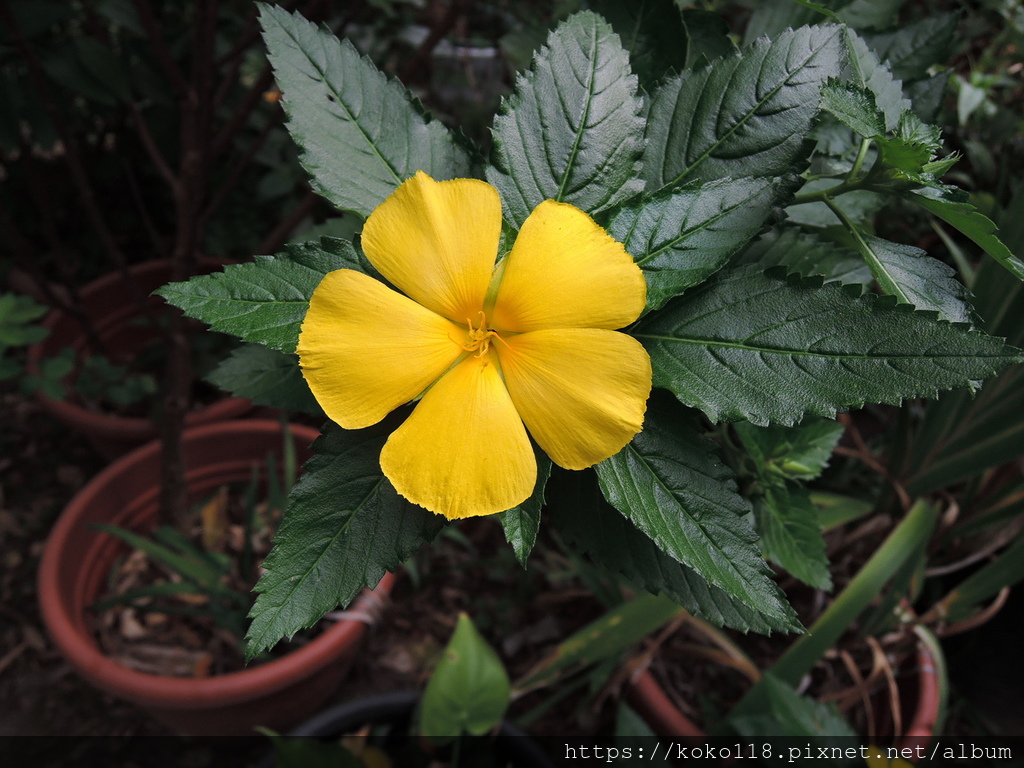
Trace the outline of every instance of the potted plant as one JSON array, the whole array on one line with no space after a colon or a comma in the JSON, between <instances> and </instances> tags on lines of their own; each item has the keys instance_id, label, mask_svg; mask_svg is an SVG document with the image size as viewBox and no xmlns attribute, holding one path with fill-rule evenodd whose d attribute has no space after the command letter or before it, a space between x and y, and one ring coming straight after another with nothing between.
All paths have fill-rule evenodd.
<instances>
[{"instance_id":1,"label":"potted plant","mask_svg":"<svg viewBox=\"0 0 1024 768\"><path fill-rule=\"evenodd\" d=\"M158 397L160 367L164 361L160 324L166 324L169 307L151 292L165 283L172 274L172 264L165 259L136 264L125 273L113 272L83 287L78 294L78 311L86 317L84 321L64 309L52 309L42 323L47 336L28 348L26 365L29 375L39 377L52 360L64 360L68 373L52 386L36 390L36 400L55 418L88 438L101 454L112 459L157 438L159 414L151 412ZM184 421L189 427L243 416L253 409L246 399L221 395L191 410ZM97 403L91 399L118 386L130 385L133 376L138 385L119 398L122 406L141 406L144 412L120 412L109 404ZM109 375L87 389L86 382L91 362L100 362ZM223 262L205 258L198 264L198 272L207 273L223 268ZM148 356L152 369L138 370L138 361Z\"/></svg>"},{"instance_id":2,"label":"potted plant","mask_svg":"<svg viewBox=\"0 0 1024 768\"><path fill-rule=\"evenodd\" d=\"M994 225L942 178L956 158L943 155L938 129L905 102L900 85L855 28L829 16L781 29L772 15L757 14L748 45L737 51L723 31L711 33L719 45L679 51L638 80L616 27L590 10L575 14L555 27L495 119L490 160L478 179L466 143L423 115L407 92L327 31L279 8L260 6L261 23L293 134L316 189L338 207L366 218L359 242L328 238L161 289L160 294L192 316L254 345L233 360L233 375L245 389L272 370L274 387L259 392L269 402L314 402L330 419L308 482L335 492L293 497L268 571L260 581L248 638L253 655L358 594L371 575L394 566L459 518L497 513L520 562L526 562L544 517L575 550L716 625L762 633L802 631L767 562L814 588L827 589L827 558L816 511L796 484L807 464L779 462L755 489L737 486L737 469L722 461L725 421L809 434L800 459L819 456L837 415L868 403L893 403L975 385L1022 360L1021 351L974 327L966 289L950 267L921 250L874 235L871 216L887 199L939 218L976 242L1002 271L1024 278L1024 266L996 236ZM844 619L798 643L758 696L783 696L865 606L865 584L876 590L897 576L936 520L931 505L909 499L894 510L890 544L836 610ZM683 40L692 21L673 7L667 17L631 19L637 24L670 22ZM790 219L749 247L784 207ZM658 38L631 38L638 58ZM277 609L286 594L297 609L285 617ZM315 535L322 525L344 533L328 540ZM835 153L809 153L818 138Z\"/></svg>"},{"instance_id":3,"label":"potted plant","mask_svg":"<svg viewBox=\"0 0 1024 768\"><path fill-rule=\"evenodd\" d=\"M164 677L131 669L103 655L91 625L91 607L101 595L115 560L125 553L125 544L93 527L99 522L145 533L157 524L160 447L155 441L115 461L84 487L62 514L47 541L39 572L39 599L43 620L56 644L79 674L103 690L141 706L178 733L193 735L251 735L254 725L285 728L307 716L335 689L355 659L366 626L389 591L392 577L386 574L375 593L367 593L353 609L304 646L277 659L237 672L204 678ZM298 456L305 458L317 432L294 424L285 433L278 422L250 420L198 426L185 431L186 476L191 500L198 501L228 483L249 482L254 467L265 466L268 453L280 453L284 434L291 441Z\"/></svg>"}]
</instances>

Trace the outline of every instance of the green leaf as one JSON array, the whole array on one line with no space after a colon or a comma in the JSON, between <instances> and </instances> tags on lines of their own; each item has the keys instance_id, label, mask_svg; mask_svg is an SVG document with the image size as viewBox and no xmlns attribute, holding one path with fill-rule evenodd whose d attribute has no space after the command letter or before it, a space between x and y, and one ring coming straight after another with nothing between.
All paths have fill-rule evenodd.
<instances>
[{"instance_id":1,"label":"green leaf","mask_svg":"<svg viewBox=\"0 0 1024 768\"><path fill-rule=\"evenodd\" d=\"M827 745L835 739L841 754L847 754L844 747L858 735L835 706L800 694L793 688L770 673L764 674L758 690L763 695L759 713L728 719L728 727L744 738L764 738L797 737L806 738L825 737L824 740L815 740L813 746L815 750L820 747L826 750L826 754L833 754ZM811 742L800 746L811 751Z\"/></svg>"},{"instance_id":2,"label":"green leaf","mask_svg":"<svg viewBox=\"0 0 1024 768\"><path fill-rule=\"evenodd\" d=\"M306 243L301 245L285 246L285 252L274 257L256 256L253 262L226 266L223 272L194 277L188 281L168 284L155 292L189 315L207 323L212 330L232 334L245 341L259 343L286 353L294 353L302 321L313 293L326 273L339 269L362 269L360 260L351 244L346 243L336 253L326 249L324 244Z\"/></svg>"},{"instance_id":3,"label":"green leaf","mask_svg":"<svg viewBox=\"0 0 1024 768\"><path fill-rule=\"evenodd\" d=\"M942 148L941 131L939 127L925 124L913 111L902 112L893 136L878 139L877 143L887 175L897 181L897 187L910 188L933 184L958 160L958 155L954 154L940 160L932 160ZM910 180L913 184L898 184L902 180Z\"/></svg>"},{"instance_id":4,"label":"green leaf","mask_svg":"<svg viewBox=\"0 0 1024 768\"><path fill-rule=\"evenodd\" d=\"M466 613L460 613L455 631L429 681L424 692L421 704L420 734L435 742L445 743L465 732L475 736L483 735L498 725L509 705L511 688L508 676L498 656L482 637Z\"/></svg>"},{"instance_id":5,"label":"green leaf","mask_svg":"<svg viewBox=\"0 0 1024 768\"><path fill-rule=\"evenodd\" d=\"M58 0L8 0L9 9L22 35L29 40L47 33L51 28L75 15L76 9ZM15 41L8 25L4 23L4 27L0 32L0 41L5 45L13 45Z\"/></svg>"},{"instance_id":6,"label":"green leaf","mask_svg":"<svg viewBox=\"0 0 1024 768\"><path fill-rule=\"evenodd\" d=\"M1010 252L1008 248L998 239L996 225L981 213L968 201L965 193L955 187L939 186L910 191L905 196L957 229L974 242L997 261L1019 280L1024 280L1024 263Z\"/></svg>"},{"instance_id":7,"label":"green leaf","mask_svg":"<svg viewBox=\"0 0 1024 768\"><path fill-rule=\"evenodd\" d=\"M285 737L259 725L255 729L270 738L274 752L274 768L365 768L365 764L338 741L327 742L305 737Z\"/></svg>"},{"instance_id":8,"label":"green leaf","mask_svg":"<svg viewBox=\"0 0 1024 768\"><path fill-rule=\"evenodd\" d=\"M544 490L552 469L552 462L543 452L534 447L538 467L536 484L533 494L518 506L500 513L500 518L507 541L512 545L517 559L523 568L526 568L527 560L535 544L539 530L541 517L544 505Z\"/></svg>"},{"instance_id":9,"label":"green leaf","mask_svg":"<svg viewBox=\"0 0 1024 768\"><path fill-rule=\"evenodd\" d=\"M707 181L726 177L775 176L800 172L810 150L806 142L817 113L821 86L831 77L839 76L842 54L840 26L825 26L788 30L773 41L760 40L740 54L717 59L707 67L672 78L654 92L648 114L647 145L644 151L642 173L650 193L691 180Z\"/></svg>"},{"instance_id":10,"label":"green leaf","mask_svg":"<svg viewBox=\"0 0 1024 768\"><path fill-rule=\"evenodd\" d=\"M797 273L805 277L822 276L825 283L837 281L843 284L869 285L873 278L870 269L856 252L796 227L782 227L762 237L745 251L738 263L752 263L764 268L783 266L789 272Z\"/></svg>"},{"instance_id":11,"label":"green leaf","mask_svg":"<svg viewBox=\"0 0 1024 768\"><path fill-rule=\"evenodd\" d=\"M642 190L643 182L637 178L643 141L642 99L637 95L637 79L630 72L628 55L610 26L595 14L582 11L556 27L534 59L530 70L517 78L516 89L494 121L494 166L487 169L487 180L499 190L507 219L518 228L537 205L547 199L570 203L594 215L622 203Z\"/></svg>"},{"instance_id":12,"label":"green leaf","mask_svg":"<svg viewBox=\"0 0 1024 768\"><path fill-rule=\"evenodd\" d=\"M929 15L885 32L866 32L861 35L876 55L890 67L893 76L905 82L924 79L928 76L930 67L939 64L946 64L951 57L959 17L954 13L938 13Z\"/></svg>"},{"instance_id":13,"label":"green leaf","mask_svg":"<svg viewBox=\"0 0 1024 768\"><path fill-rule=\"evenodd\" d=\"M17 376L22 376L24 369L20 363L3 357L5 349L0 346L0 382L12 379ZM38 377L23 377L19 383L22 392L27 395L32 395L38 389L36 380ZM30 378L33 380L27 381Z\"/></svg>"},{"instance_id":14,"label":"green leaf","mask_svg":"<svg viewBox=\"0 0 1024 768\"><path fill-rule=\"evenodd\" d=\"M821 96L822 108L834 116L862 137L870 138L886 134L886 121L884 113L878 108L874 94L870 90L851 83L831 79L822 88Z\"/></svg>"},{"instance_id":15,"label":"green leaf","mask_svg":"<svg viewBox=\"0 0 1024 768\"><path fill-rule=\"evenodd\" d=\"M338 207L367 217L398 185L421 169L437 180L469 176L469 158L441 123L427 119L401 83L390 81L348 41L340 41L326 28L320 28L296 14L260 3L260 20L268 53L289 119L288 129L301 151L300 160L312 179L313 188Z\"/></svg>"},{"instance_id":16,"label":"green leaf","mask_svg":"<svg viewBox=\"0 0 1024 768\"><path fill-rule=\"evenodd\" d=\"M811 501L817 509L819 525L822 530L827 531L840 527L846 523L864 516L873 509L873 503L849 496L821 491L810 491Z\"/></svg>"},{"instance_id":17,"label":"green leaf","mask_svg":"<svg viewBox=\"0 0 1024 768\"><path fill-rule=\"evenodd\" d=\"M752 607L701 578L696 572L662 552L653 540L639 530L605 500L592 472L558 472L549 485L550 511L552 523L567 541L599 563L627 578L638 587L654 594L662 593L679 603L693 614L715 625L768 634L772 631L791 632L802 631L794 611L786 604L781 618L760 606Z\"/></svg>"},{"instance_id":18,"label":"green leaf","mask_svg":"<svg viewBox=\"0 0 1024 768\"><path fill-rule=\"evenodd\" d=\"M737 423L734 428L761 475L767 479L773 476L789 479L811 480L819 476L828 464L830 457L844 430L843 424L825 419L809 418L796 427L784 427L775 425L767 427L757 427L745 422Z\"/></svg>"},{"instance_id":19,"label":"green leaf","mask_svg":"<svg viewBox=\"0 0 1024 768\"><path fill-rule=\"evenodd\" d=\"M662 192L652 197L631 201L614 213L607 228L610 235L621 242L643 270L648 287L647 310L656 309L687 288L700 283L724 265L730 257L760 231L780 203L791 194L793 185L786 179L747 179L713 181Z\"/></svg>"},{"instance_id":20,"label":"green leaf","mask_svg":"<svg viewBox=\"0 0 1024 768\"><path fill-rule=\"evenodd\" d=\"M890 176L899 179L920 179L922 171L933 155L926 146L897 137L878 139L877 144L880 151L881 158Z\"/></svg>"},{"instance_id":21,"label":"green leaf","mask_svg":"<svg viewBox=\"0 0 1024 768\"><path fill-rule=\"evenodd\" d=\"M631 744L634 737L641 737L655 741L656 735L644 719L629 706L623 697L620 701L616 716L615 735L616 743Z\"/></svg>"},{"instance_id":22,"label":"green leaf","mask_svg":"<svg viewBox=\"0 0 1024 768\"><path fill-rule=\"evenodd\" d=\"M926 502L918 500L897 524L888 536L813 624L808 633L792 644L771 668L772 673L790 685L796 685L852 625L869 606L876 602L884 587L920 550L927 542L938 519L937 511ZM733 710L738 713L750 710L750 700L756 701L758 685Z\"/></svg>"},{"instance_id":23,"label":"green leaf","mask_svg":"<svg viewBox=\"0 0 1024 768\"><path fill-rule=\"evenodd\" d=\"M249 659L286 636L312 624L339 604L345 606L365 587L375 587L387 570L395 568L443 528L443 519L401 498L382 474L379 464L380 449L395 425L392 417L377 425L360 431L346 431L330 424L313 445L315 456L305 464L306 472L292 490L285 516L272 550L262 564L266 570L254 589L259 594L250 616L253 620L248 633L246 654Z\"/></svg>"},{"instance_id":24,"label":"green leaf","mask_svg":"<svg viewBox=\"0 0 1024 768\"><path fill-rule=\"evenodd\" d=\"M202 558L175 550L146 537L120 527L101 523L95 523L90 527L114 536L146 554L152 559L164 565L176 573L207 590L216 590L220 583L223 571Z\"/></svg>"},{"instance_id":25,"label":"green leaf","mask_svg":"<svg viewBox=\"0 0 1024 768\"><path fill-rule=\"evenodd\" d=\"M592 5L611 25L628 55L630 65L642 84L654 83L670 70L681 70L687 65L688 47L679 43L688 37L679 9L672 0L635 0L625 3L614 0L598 0Z\"/></svg>"},{"instance_id":26,"label":"green leaf","mask_svg":"<svg viewBox=\"0 0 1024 768\"><path fill-rule=\"evenodd\" d=\"M683 608L667 598L644 594L609 610L602 616L579 630L561 643L523 678L517 682L516 689L522 691L553 684L565 675L615 656L637 643L683 612Z\"/></svg>"},{"instance_id":27,"label":"green leaf","mask_svg":"<svg viewBox=\"0 0 1024 768\"><path fill-rule=\"evenodd\" d=\"M788 608L778 587L770 579L771 572L758 551L757 538L747 518L749 504L737 494L732 474L718 459L711 444L702 435L695 417L662 392L650 399L644 430L618 454L596 466L601 489L608 501L657 544L661 551L692 569L703 578L748 605L781 620L787 616Z\"/></svg>"},{"instance_id":28,"label":"green leaf","mask_svg":"<svg viewBox=\"0 0 1024 768\"><path fill-rule=\"evenodd\" d=\"M902 90L902 83L894 78L888 67L880 62L877 55L868 47L867 43L848 27L844 27L844 36L848 52L846 78L856 85L869 91L874 95L876 104L884 115L886 131L896 129L901 114L911 107L910 102L905 99Z\"/></svg>"},{"instance_id":29,"label":"green leaf","mask_svg":"<svg viewBox=\"0 0 1024 768\"><path fill-rule=\"evenodd\" d=\"M204 595L205 593L202 587L191 581L180 581L178 582L160 582L128 590L122 593L92 603L89 607L91 611L103 611L118 605L130 605L135 601L143 598L147 598L147 607L153 606L152 598L186 595Z\"/></svg>"},{"instance_id":30,"label":"green leaf","mask_svg":"<svg viewBox=\"0 0 1024 768\"><path fill-rule=\"evenodd\" d=\"M698 9L686 9L681 13L686 35L686 60L685 69L695 69L724 56L737 53L737 49L730 36L731 31L728 22L717 13Z\"/></svg>"},{"instance_id":31,"label":"green leaf","mask_svg":"<svg viewBox=\"0 0 1024 768\"><path fill-rule=\"evenodd\" d=\"M889 27L895 20L896 14L904 0L820 0L816 3L805 0L759 0L749 22L743 42L749 43L762 36L774 37L787 29L821 22L827 19L837 19L857 29Z\"/></svg>"},{"instance_id":32,"label":"green leaf","mask_svg":"<svg viewBox=\"0 0 1024 768\"><path fill-rule=\"evenodd\" d=\"M970 323L974 319L969 303L969 294L965 286L956 279L956 270L931 256L921 249L888 241L871 235L861 234L866 259L883 292L895 296L899 302L912 305L918 309L937 311L942 319L953 322Z\"/></svg>"},{"instance_id":33,"label":"green leaf","mask_svg":"<svg viewBox=\"0 0 1024 768\"><path fill-rule=\"evenodd\" d=\"M865 296L856 297L834 283L821 285L815 280L799 281L763 274L752 268L741 268L717 275L642 321L634 334L646 347L652 359L654 385L669 389L685 404L702 409L713 421L747 419L762 426L769 423L794 424L807 413L833 417L837 412L871 402L897 404L907 397L933 397L944 388L967 387L1022 359L1020 352L985 334L934 319L934 313L914 311Z\"/></svg>"},{"instance_id":34,"label":"green leaf","mask_svg":"<svg viewBox=\"0 0 1024 768\"><path fill-rule=\"evenodd\" d=\"M941 603L943 607L942 618L950 622L956 622L964 620L993 598L1004 588L1013 586L1024 579L1024 535L1018 534L1012 544L993 561L988 562L958 585Z\"/></svg>"},{"instance_id":35,"label":"green leaf","mask_svg":"<svg viewBox=\"0 0 1024 768\"><path fill-rule=\"evenodd\" d=\"M794 483L778 481L764 487L764 494L754 502L755 524L765 557L788 572L801 581L817 589L830 590L832 586L825 549L817 512L812 503L806 489Z\"/></svg>"},{"instance_id":36,"label":"green leaf","mask_svg":"<svg viewBox=\"0 0 1024 768\"><path fill-rule=\"evenodd\" d=\"M1005 371L973 397L965 392L954 392L943 395L938 402L928 404L922 421L915 433L902 481L912 494L919 495L952 485L1024 453L1024 366ZM995 261L987 260L979 267L974 284L978 312L986 319L985 328L989 333L1008 337L1008 341L1016 345L1024 344L1024 325L1018 321L1024 314L1024 282L1007 279L1003 270ZM1009 240L1014 246L1024 241L1024 229L1019 236ZM1024 210L1024 194L1020 194L1018 209Z\"/></svg>"},{"instance_id":37,"label":"green leaf","mask_svg":"<svg viewBox=\"0 0 1024 768\"><path fill-rule=\"evenodd\" d=\"M21 346L33 344L48 336L49 330L33 322L47 313L47 308L27 297L11 293L0 294L0 349L4 346Z\"/></svg>"},{"instance_id":38,"label":"green leaf","mask_svg":"<svg viewBox=\"0 0 1024 768\"><path fill-rule=\"evenodd\" d=\"M311 392L300 370L297 356L280 352L260 345L244 345L234 350L206 379L210 383L239 397L247 398L257 405L323 416L322 409Z\"/></svg>"},{"instance_id":39,"label":"green leaf","mask_svg":"<svg viewBox=\"0 0 1024 768\"><path fill-rule=\"evenodd\" d=\"M940 118L940 113L950 74L950 71L941 71L933 76L912 82L903 86L906 94L913 104L912 110L925 122L937 122Z\"/></svg>"},{"instance_id":40,"label":"green leaf","mask_svg":"<svg viewBox=\"0 0 1024 768\"><path fill-rule=\"evenodd\" d=\"M113 97L113 101L128 101L132 96L126 66L112 50L93 37L83 37L75 39L75 49L82 66L91 78Z\"/></svg>"},{"instance_id":41,"label":"green leaf","mask_svg":"<svg viewBox=\"0 0 1024 768\"><path fill-rule=\"evenodd\" d=\"M83 61L83 51L80 45L70 44L49 47L41 52L40 63L47 76L71 93L70 95L104 106L113 106L118 101L105 82L99 81ZM94 51L91 45L87 47Z\"/></svg>"}]
</instances>

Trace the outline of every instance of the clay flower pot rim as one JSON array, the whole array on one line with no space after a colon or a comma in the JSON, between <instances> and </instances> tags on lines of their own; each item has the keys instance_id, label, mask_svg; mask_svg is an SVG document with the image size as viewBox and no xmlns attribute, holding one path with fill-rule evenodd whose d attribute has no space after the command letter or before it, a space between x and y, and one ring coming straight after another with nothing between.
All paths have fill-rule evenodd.
<instances>
[{"instance_id":1,"label":"clay flower pot rim","mask_svg":"<svg viewBox=\"0 0 1024 768\"><path fill-rule=\"evenodd\" d=\"M129 444L143 443L156 437L157 431L151 419L94 411L67 400L54 400L39 390L35 395L37 402L56 418L84 433L97 436L102 440L112 440ZM236 418L252 410L252 404L246 399L230 396L186 415L186 424L193 425ZM158 259L132 265L129 270L133 277L163 283L170 279L172 260ZM106 274L84 286L79 293L84 302L91 297L115 290L126 281L121 272L115 271ZM45 339L27 348L26 365L29 372L39 374L42 361L47 355L52 342ZM52 331L62 323L75 324L77 338L84 338L84 333L77 330L78 321L59 309L52 309L44 319L42 325ZM215 271L232 262L203 256L198 262L202 270Z\"/></svg>"},{"instance_id":2,"label":"clay flower pot rim","mask_svg":"<svg viewBox=\"0 0 1024 768\"><path fill-rule=\"evenodd\" d=\"M338 656L340 647L356 645L366 628L362 620L340 620L309 643L279 658L252 668L205 678L171 678L133 670L105 656L91 635L80 630L58 594L61 589L61 556L77 533L81 512L103 495L112 481L141 464L157 459L162 445L152 442L116 460L103 470L78 493L57 521L46 544L39 572L39 596L44 621L55 642L80 673L105 690L141 704L188 707L200 701L207 706L230 704L249 698L254 687L269 692L289 686L302 671L326 664ZM242 442L254 432L280 434L281 425L266 419L210 424L186 429L184 435L185 444L215 435L233 437ZM354 616L367 613L375 615L374 606L390 592L393 576L386 572L375 594L366 592L351 605ZM301 425L290 425L292 433L311 442L319 435L318 431Z\"/></svg>"},{"instance_id":3,"label":"clay flower pot rim","mask_svg":"<svg viewBox=\"0 0 1024 768\"><path fill-rule=\"evenodd\" d=\"M662 737L706 738L707 734L680 711L663 690L648 668L644 666L630 680L629 697L656 734ZM934 728L937 721L941 704L940 698L939 672L935 659L926 644L919 641L917 646L916 669L919 688L912 719L905 728L900 743L901 747L911 747L934 735Z\"/></svg>"}]
</instances>

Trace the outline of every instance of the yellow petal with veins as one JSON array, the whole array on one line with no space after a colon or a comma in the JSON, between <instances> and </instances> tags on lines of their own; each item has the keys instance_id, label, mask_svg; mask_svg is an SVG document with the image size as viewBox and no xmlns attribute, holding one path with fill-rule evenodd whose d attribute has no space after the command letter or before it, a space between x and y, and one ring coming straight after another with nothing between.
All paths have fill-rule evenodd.
<instances>
[{"instance_id":1,"label":"yellow petal with veins","mask_svg":"<svg viewBox=\"0 0 1024 768\"><path fill-rule=\"evenodd\" d=\"M362 246L370 262L397 288L422 305L456 322L463 323L482 309L497 254L501 225L501 203L496 189L482 180L464 179L436 182L420 170L376 208L366 220L362 233Z\"/></svg>"},{"instance_id":2,"label":"yellow petal with veins","mask_svg":"<svg viewBox=\"0 0 1024 768\"><path fill-rule=\"evenodd\" d=\"M318 402L329 417L344 428L357 429L377 423L392 410L418 396L446 370L463 351L459 345L465 338L467 331L364 274L351 270L339 270L327 274L314 292L300 332L297 349L303 374Z\"/></svg>"},{"instance_id":3,"label":"yellow petal with veins","mask_svg":"<svg viewBox=\"0 0 1024 768\"><path fill-rule=\"evenodd\" d=\"M492 351L479 357L471 355L446 374L427 392L406 421L390 436L381 453L380 461L383 472L403 497L432 511L453 519L501 512L522 502L532 493L536 480L536 462L527 433L496 368Z\"/></svg>"},{"instance_id":4,"label":"yellow petal with veins","mask_svg":"<svg viewBox=\"0 0 1024 768\"><path fill-rule=\"evenodd\" d=\"M517 410L535 440L556 464L568 469L584 469L616 454L641 430L652 378L649 356L640 343L626 334L605 329L583 328L540 330L509 337L491 347L497 350L507 387Z\"/></svg>"},{"instance_id":5,"label":"yellow petal with veins","mask_svg":"<svg viewBox=\"0 0 1024 768\"><path fill-rule=\"evenodd\" d=\"M623 247L581 210L570 205L549 200L538 205L524 223L508 256L490 321L496 330L522 332L548 328L583 327L614 329L624 327L638 318L646 302L646 284L641 270Z\"/></svg>"}]
</instances>

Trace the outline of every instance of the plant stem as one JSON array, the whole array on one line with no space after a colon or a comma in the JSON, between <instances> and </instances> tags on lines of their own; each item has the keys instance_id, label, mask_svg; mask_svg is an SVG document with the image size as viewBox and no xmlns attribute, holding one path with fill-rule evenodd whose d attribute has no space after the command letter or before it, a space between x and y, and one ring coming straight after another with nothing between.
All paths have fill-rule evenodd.
<instances>
[{"instance_id":1,"label":"plant stem","mask_svg":"<svg viewBox=\"0 0 1024 768\"><path fill-rule=\"evenodd\" d=\"M872 142L872 139L863 138L857 156L852 167L845 180L847 183L854 183L863 165Z\"/></svg>"},{"instance_id":2,"label":"plant stem","mask_svg":"<svg viewBox=\"0 0 1024 768\"><path fill-rule=\"evenodd\" d=\"M172 281L182 281L194 274L201 237L201 208L208 188L213 84L217 11L217 0L201 0L196 6L192 64L189 81L180 99L182 144L178 174L170 184L175 207L175 241L172 253ZM162 522L184 528L189 513L182 437L191 398L192 378L190 347L183 316L174 313L171 317L162 416L160 421L162 449L160 512Z\"/></svg>"},{"instance_id":3,"label":"plant stem","mask_svg":"<svg viewBox=\"0 0 1024 768\"><path fill-rule=\"evenodd\" d=\"M867 263L880 287L885 293L895 296L899 302L909 304L913 303L900 286L890 276L874 251L864 238L860 231L837 204L827 195L823 201L837 217L854 240L860 253Z\"/></svg>"},{"instance_id":4,"label":"plant stem","mask_svg":"<svg viewBox=\"0 0 1024 768\"><path fill-rule=\"evenodd\" d=\"M838 184L827 189L796 195L792 204L802 204L814 202L828 202L829 199L848 192L865 188L864 182L867 176L858 177L865 161L872 142L872 139L863 139L853 165L844 180Z\"/></svg>"},{"instance_id":5,"label":"plant stem","mask_svg":"<svg viewBox=\"0 0 1024 768\"><path fill-rule=\"evenodd\" d=\"M794 197L792 205L816 202L824 202L832 196L837 196L849 191L855 190L860 188L859 184L852 184L848 181L844 180L838 184L827 189L799 194Z\"/></svg>"}]
</instances>

